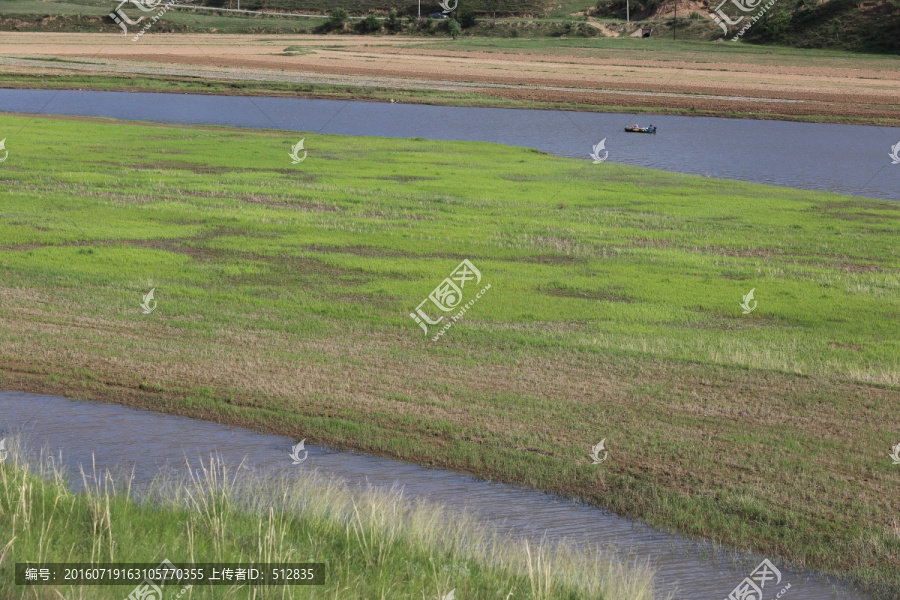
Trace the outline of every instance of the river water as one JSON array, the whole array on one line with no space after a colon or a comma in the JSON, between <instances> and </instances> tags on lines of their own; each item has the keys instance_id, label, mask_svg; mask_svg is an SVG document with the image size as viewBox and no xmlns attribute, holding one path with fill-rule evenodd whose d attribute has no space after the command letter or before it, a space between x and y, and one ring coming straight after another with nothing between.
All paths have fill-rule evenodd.
<instances>
[{"instance_id":1,"label":"river water","mask_svg":"<svg viewBox=\"0 0 900 600\"><path fill-rule=\"evenodd\" d=\"M594 145L604 139L609 161L662 170L814 190L831 191L872 198L900 200L900 164L892 164L891 149L900 142L900 128L701 117L656 116L610 113L433 106L375 102L149 93L0 89L0 111L89 116L168 123L205 124L298 131L297 139L306 136L305 148L314 154L315 142L306 132L444 140L484 141L535 148L552 154L587 159ZM658 135L626 134L624 128L636 123L657 125Z\"/></svg>"},{"instance_id":2,"label":"river water","mask_svg":"<svg viewBox=\"0 0 900 600\"><path fill-rule=\"evenodd\" d=\"M308 459L294 466L288 454L296 440L237 427L121 406L0 390L0 439L15 436L32 452L42 449L61 455L76 487L80 483L79 464L91 473L93 460L99 474L106 470L133 469L137 487L148 482L163 468L184 468L186 457L194 466L214 452L232 466L243 460L251 468L292 474L298 478L314 470L353 483L366 483L387 487L401 485L407 498L425 498L474 513L481 521L521 537L580 540L613 548L624 558L648 559L657 572L656 586L661 595L674 591L676 600L723 600L761 562L762 557L734 557L705 543L688 540L606 512L540 492L500 483L480 481L465 475L367 455L307 445ZM782 569L782 584L765 586L763 600L768 600L788 583L792 585L782 600L865 600L870 597L848 587Z\"/></svg>"}]
</instances>

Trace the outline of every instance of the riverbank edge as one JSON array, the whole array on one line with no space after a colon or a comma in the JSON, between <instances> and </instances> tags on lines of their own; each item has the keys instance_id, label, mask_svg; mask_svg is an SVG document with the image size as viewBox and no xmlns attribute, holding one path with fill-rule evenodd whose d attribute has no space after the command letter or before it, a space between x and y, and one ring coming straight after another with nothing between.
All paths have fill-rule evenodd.
<instances>
[{"instance_id":1,"label":"riverbank edge","mask_svg":"<svg viewBox=\"0 0 900 600\"><path fill-rule=\"evenodd\" d=\"M564 102L515 100L490 94L467 93L428 89L396 88L327 84L304 84L217 79L199 81L193 78L142 75L136 78L104 74L86 76L62 75L33 75L0 70L0 89L22 89L56 91L95 91L187 94L200 95L283 97L291 98L403 103L438 106L546 110L600 113L624 113L669 116L717 117L722 118L895 127L900 127L900 116L894 119L829 115L788 115L779 113L731 111L696 108L687 109L661 106L613 105L600 105ZM773 107L774 103L759 103L763 107ZM653 98L650 94L641 98Z\"/></svg>"}]
</instances>

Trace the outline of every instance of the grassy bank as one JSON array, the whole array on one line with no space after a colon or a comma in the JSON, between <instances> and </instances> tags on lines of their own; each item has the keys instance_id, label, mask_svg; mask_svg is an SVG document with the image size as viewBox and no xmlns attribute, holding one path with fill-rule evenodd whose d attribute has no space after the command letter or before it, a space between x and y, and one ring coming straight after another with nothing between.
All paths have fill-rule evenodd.
<instances>
[{"instance_id":1,"label":"grassy bank","mask_svg":"<svg viewBox=\"0 0 900 600\"><path fill-rule=\"evenodd\" d=\"M560 158L498 145L128 124L100 120L3 116L9 157L0 168L0 366L0 387L111 401L211 419L460 470L580 497L654 524L790 560L800 567L850 575L890 598L900 592L900 530L897 526L899 470L886 455L898 436L894 418L900 395L900 252L897 247L900 207L895 203L664 173L621 165ZM472 260L491 289L436 343L408 316L464 258ZM611 456L600 466L592 464L587 452L604 437ZM302 136L309 156L293 166L287 152ZM159 305L144 316L138 304L152 287ZM742 315L741 299L753 288L759 307Z\"/></svg>"},{"instance_id":2,"label":"grassy bank","mask_svg":"<svg viewBox=\"0 0 900 600\"><path fill-rule=\"evenodd\" d=\"M257 479L247 472L237 476L222 464L193 465L197 475L183 478L163 475L140 503L130 494L129 484L92 473L85 478L87 492L72 493L59 469L46 468L35 471L15 460L0 465L0 595L4 598L58 598L123 599L133 586L14 586L14 564L20 562L161 563L165 558L179 566L185 563L325 563L322 586L196 586L166 585L165 598L280 598L291 597L365 599L377 598L442 599L453 589L457 598L512 598L586 600L652 600L650 572L606 560L599 552L563 546L537 546L507 540L477 526L464 516L432 504L406 502L398 492L346 488L314 473L290 480Z\"/></svg>"}]
</instances>

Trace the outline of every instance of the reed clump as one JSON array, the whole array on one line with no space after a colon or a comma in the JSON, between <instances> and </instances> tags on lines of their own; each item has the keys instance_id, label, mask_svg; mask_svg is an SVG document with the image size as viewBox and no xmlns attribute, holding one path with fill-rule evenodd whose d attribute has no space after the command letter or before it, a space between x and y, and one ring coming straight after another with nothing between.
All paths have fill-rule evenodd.
<instances>
[{"instance_id":1,"label":"reed clump","mask_svg":"<svg viewBox=\"0 0 900 600\"><path fill-rule=\"evenodd\" d=\"M58 460L26 461L14 450L0 468L0 598L123 599L131 589L119 586L14 586L14 564L20 562L186 562L326 563L325 585L313 587L269 586L192 587L164 590L164 598L329 598L352 599L389 598L442 599L453 590L455 599L566 599L653 600L652 573L646 565L624 563L595 548L587 550L568 543L532 543L490 530L460 511L430 502L405 500L402 490L347 485L312 471L291 478L256 472L241 464L233 468L214 457L178 472L165 470L148 487L134 490L128 477L82 470L79 491L72 489Z\"/></svg>"}]
</instances>

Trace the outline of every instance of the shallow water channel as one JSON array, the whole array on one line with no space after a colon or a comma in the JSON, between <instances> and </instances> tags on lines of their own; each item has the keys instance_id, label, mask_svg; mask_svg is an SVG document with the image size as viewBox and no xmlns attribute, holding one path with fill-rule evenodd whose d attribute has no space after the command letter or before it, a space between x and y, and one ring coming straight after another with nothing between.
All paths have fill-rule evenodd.
<instances>
[{"instance_id":1,"label":"shallow water channel","mask_svg":"<svg viewBox=\"0 0 900 600\"><path fill-rule=\"evenodd\" d=\"M93 460L98 473L124 468L134 472L136 486L148 483L163 467L184 468L186 457L194 466L214 453L233 466L243 460L251 468L302 477L313 470L352 483L368 483L382 487L402 486L406 497L429 499L474 513L481 521L519 536L589 542L614 549L624 558L648 559L656 571L656 587L661 596L676 589L677 600L723 600L761 562L762 557L734 557L705 543L688 540L609 513L537 491L499 483L476 480L470 476L357 453L307 445L308 459L294 466L288 454L297 440L238 427L121 406L0 390L0 439L15 435L31 453L44 449L62 457L74 485L80 484L79 464L90 474ZM767 585L762 600L773 598L788 582L792 585L781 600L863 600L870 597L850 588L782 568L782 580L779 586Z\"/></svg>"},{"instance_id":2,"label":"shallow water channel","mask_svg":"<svg viewBox=\"0 0 900 600\"><path fill-rule=\"evenodd\" d=\"M604 140L608 161L662 170L813 190L822 190L874 198L900 200L900 166L889 157L895 144L900 144L900 128L702 117L658 116L611 113L434 106L375 102L153 93L106 92L59 90L0 89L0 111L88 116L143 121L289 130L299 132L291 145L306 135L305 146L312 158L316 153L315 138L304 132L443 140L485 141L539 149L552 154L588 160L593 146ZM624 128L636 124L658 126L657 135L626 133ZM15 134L10 131L6 146L14 154ZM123 145L139 144L139 140L123 140Z\"/></svg>"}]
</instances>

